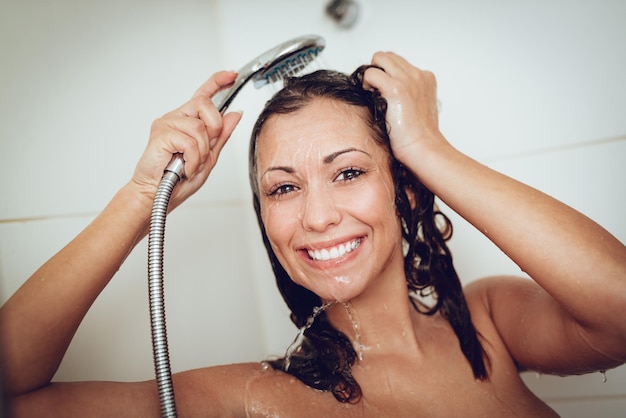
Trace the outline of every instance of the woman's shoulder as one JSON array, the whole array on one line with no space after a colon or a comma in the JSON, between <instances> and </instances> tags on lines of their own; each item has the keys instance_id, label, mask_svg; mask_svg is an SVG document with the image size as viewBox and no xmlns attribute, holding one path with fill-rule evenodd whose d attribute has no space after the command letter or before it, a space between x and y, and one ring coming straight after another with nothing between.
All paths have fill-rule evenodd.
<instances>
[{"instance_id":1,"label":"woman's shoulder","mask_svg":"<svg viewBox=\"0 0 626 418\"><path fill-rule=\"evenodd\" d=\"M523 277L515 276L502 275L498 276L491 276L471 281L464 286L464 294L471 313L478 315L493 315L494 301L499 301L517 299L522 295L529 292L541 291L540 287L532 280Z\"/></svg>"},{"instance_id":2,"label":"woman's shoulder","mask_svg":"<svg viewBox=\"0 0 626 418\"><path fill-rule=\"evenodd\" d=\"M318 416L322 404L341 409L342 404L336 401L331 394L312 389L290 374L274 369L264 362L216 366L183 372L174 376L177 406L183 416L253 417L258 416L299 416L306 417L308 412L313 416Z\"/></svg>"},{"instance_id":3,"label":"woman's shoulder","mask_svg":"<svg viewBox=\"0 0 626 418\"><path fill-rule=\"evenodd\" d=\"M492 276L473 281L465 285L464 292L473 325L479 334L484 349L488 352L490 359L494 360L510 372L514 369L519 372L519 366L512 356L511 348L506 336L502 334L502 326L510 328L516 323L519 328L519 304L523 303L524 295L542 291L534 281L526 278L514 276Z\"/></svg>"},{"instance_id":4,"label":"woman's shoulder","mask_svg":"<svg viewBox=\"0 0 626 418\"><path fill-rule=\"evenodd\" d=\"M177 408L182 416L216 416L233 417L246 416L247 391L253 382L269 373L261 362L251 362L207 367L195 369L177 373L173 376Z\"/></svg>"}]
</instances>

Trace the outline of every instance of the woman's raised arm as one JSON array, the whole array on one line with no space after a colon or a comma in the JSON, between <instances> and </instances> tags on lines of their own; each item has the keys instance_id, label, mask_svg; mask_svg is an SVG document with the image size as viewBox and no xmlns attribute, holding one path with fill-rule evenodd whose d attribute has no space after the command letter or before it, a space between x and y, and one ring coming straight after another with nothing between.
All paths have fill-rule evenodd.
<instances>
[{"instance_id":1,"label":"woman's raised arm","mask_svg":"<svg viewBox=\"0 0 626 418\"><path fill-rule=\"evenodd\" d=\"M175 207L196 191L206 180L216 162L222 148L240 119L240 114L232 113L222 117L211 101L211 96L232 83L237 75L231 72L220 72L211 77L186 104L156 120L152 127L149 143L135 170L132 180L123 187L100 214L78 236L34 273L0 309L0 339L2 346L1 370L4 389L9 397L16 397L47 386L55 373L76 330L91 305L119 268L129 253L147 232L153 198L165 168L175 152L184 153L186 178L173 192L170 208Z\"/></svg>"},{"instance_id":2,"label":"woman's raised arm","mask_svg":"<svg viewBox=\"0 0 626 418\"><path fill-rule=\"evenodd\" d=\"M547 372L574 373L616 366L626 361L626 271L626 247L598 224L570 207L543 193L480 164L452 147L439 131L437 117L436 80L432 74L416 68L394 53L377 53L371 62L385 70L370 69L364 74L366 87L377 88L388 101L387 120L394 152L397 158L413 171L423 183L445 203L489 238L541 287L529 281L495 280L476 285L483 293L492 319L511 354L522 368L542 369Z\"/></svg>"}]
</instances>

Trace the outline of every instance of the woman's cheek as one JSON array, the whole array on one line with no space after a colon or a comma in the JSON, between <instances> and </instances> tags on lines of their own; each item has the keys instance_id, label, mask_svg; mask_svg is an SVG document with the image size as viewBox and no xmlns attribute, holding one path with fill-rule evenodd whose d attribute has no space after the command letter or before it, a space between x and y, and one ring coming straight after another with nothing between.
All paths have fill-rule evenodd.
<instances>
[{"instance_id":1,"label":"woman's cheek","mask_svg":"<svg viewBox=\"0 0 626 418\"><path fill-rule=\"evenodd\" d=\"M294 233L297 221L297 211L293 202L283 202L279 200L273 200L266 197L266 202L262 206L261 216L267 236L274 251L281 262L284 263L284 248L289 248L289 244Z\"/></svg>"}]
</instances>

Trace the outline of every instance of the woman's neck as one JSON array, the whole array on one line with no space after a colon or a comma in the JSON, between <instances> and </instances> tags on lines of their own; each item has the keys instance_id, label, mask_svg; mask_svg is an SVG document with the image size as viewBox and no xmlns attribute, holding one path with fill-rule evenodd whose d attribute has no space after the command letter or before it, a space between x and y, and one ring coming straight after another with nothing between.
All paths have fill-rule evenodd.
<instances>
[{"instance_id":1,"label":"woman's neck","mask_svg":"<svg viewBox=\"0 0 626 418\"><path fill-rule=\"evenodd\" d=\"M420 321L424 316L417 313L410 301L405 277L403 273L381 277L364 292L356 298L346 302L337 302L326 308L327 317L334 327L345 334L351 341L361 360L365 359L368 355L389 353L414 349L419 350L416 330Z\"/></svg>"}]
</instances>

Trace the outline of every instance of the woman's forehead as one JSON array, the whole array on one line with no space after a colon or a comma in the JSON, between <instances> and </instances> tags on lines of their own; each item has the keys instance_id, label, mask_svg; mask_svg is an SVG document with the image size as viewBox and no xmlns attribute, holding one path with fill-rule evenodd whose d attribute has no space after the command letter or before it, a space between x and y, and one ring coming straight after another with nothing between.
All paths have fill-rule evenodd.
<instances>
[{"instance_id":1,"label":"woman's forehead","mask_svg":"<svg viewBox=\"0 0 626 418\"><path fill-rule=\"evenodd\" d=\"M301 149L323 146L327 147L338 146L345 144L359 145L368 147L374 145L373 132L367 121L366 109L334 100L324 99L316 99L294 112L283 114L274 114L268 118L257 139L257 153L272 148L272 154L278 151L277 147L288 152L295 152Z\"/></svg>"}]
</instances>

